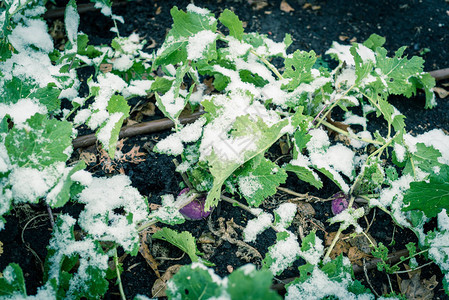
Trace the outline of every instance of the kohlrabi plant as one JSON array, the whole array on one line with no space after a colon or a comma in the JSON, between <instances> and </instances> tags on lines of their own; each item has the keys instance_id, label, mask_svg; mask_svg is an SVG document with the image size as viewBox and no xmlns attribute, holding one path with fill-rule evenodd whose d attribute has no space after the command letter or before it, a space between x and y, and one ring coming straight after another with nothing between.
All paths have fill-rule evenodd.
<instances>
[{"instance_id":1,"label":"kohlrabi plant","mask_svg":"<svg viewBox=\"0 0 449 300\"><path fill-rule=\"evenodd\" d=\"M331 261L330 254L343 230L353 228L356 234L366 234L358 221L373 206L389 214L395 223L416 233L419 247L410 247L409 260L422 253L439 266L444 275L444 288L449 294L449 218L446 210L449 206L449 137L438 129L416 136L406 133L405 116L387 101L390 94L410 97L422 89L426 97L425 109L437 105L432 90L436 80L424 71L422 58L404 56L404 46L388 57L384 38L374 34L364 42L342 45L335 42L327 52L337 63L333 69L321 66L315 51L287 51L293 39L288 35L279 43L262 34L244 32L242 21L228 8L217 17L208 10L189 4L186 11L172 7L173 24L163 44L151 55L143 51L145 43L136 33L123 38L115 25L111 30L118 34L109 45L91 46L87 35L79 32L79 17L75 0L70 0L65 11L66 43L63 50L55 49L43 16L46 0L6 0L0 10L0 173L0 230L8 226L4 217L18 204L43 202L50 210L62 207L71 201L83 206L78 218L64 213L57 216L48 248L43 283L36 296L47 299L98 299L108 291L108 279L115 279L124 300L117 250L136 256L140 244L139 233L157 222L172 225L208 217L221 200L238 206L254 215L243 230L244 242L255 242L259 234L266 230L276 231L276 242L268 248L259 271L252 264L241 267L224 279L216 275L196 247L195 238L187 231L179 233L167 227L153 234L153 238L167 241L188 254L193 264L184 267L167 283L167 296L171 299L223 298L248 299L248 293L259 299L275 299L279 296L269 289L273 276L279 275L301 257L305 262L298 270L299 277L288 285L286 299L375 297L354 276L349 259L341 255ZM72 142L78 135L77 126L84 126L94 132L102 148L114 159L121 126L130 114L129 98L154 94L156 105L174 125L173 132L155 146L154 151L182 159L176 169L185 179L186 189L177 196L163 195L160 209L149 213L147 200L132 184L126 174L99 178L86 171L84 162L69 163L73 151ZM289 176L295 176L300 182L321 189L325 176L341 190L331 205L335 215L327 221L340 224L335 238L327 249L314 231L301 239L289 228L296 214L296 205L288 202L281 204L271 213L258 208ZM27 297L23 272L18 264L12 262L3 271L0 281L0 295L7 298ZM288 146L288 161L271 161L266 154L281 138ZM337 106L344 111L345 124L360 124L364 130L357 132L335 124L330 115ZM88 80L89 95L81 95L77 69L89 65L94 72ZM96 0L94 5L115 22L123 22L122 17L112 14L110 1ZM190 125L181 125L180 116L185 110L200 111L203 115ZM370 132L369 114L384 119L385 130ZM373 244L374 254L383 259L380 265L392 272L397 270L386 263L384 247ZM345 137L346 144L331 142L329 130ZM423 229L432 217L439 225L430 232ZM82 237L75 237L74 227L83 231ZM245 203L229 198L225 194L244 199ZM212 80L212 92L203 79ZM68 102L69 109L60 106L63 99ZM111 66L106 72L102 66Z\"/></svg>"}]
</instances>

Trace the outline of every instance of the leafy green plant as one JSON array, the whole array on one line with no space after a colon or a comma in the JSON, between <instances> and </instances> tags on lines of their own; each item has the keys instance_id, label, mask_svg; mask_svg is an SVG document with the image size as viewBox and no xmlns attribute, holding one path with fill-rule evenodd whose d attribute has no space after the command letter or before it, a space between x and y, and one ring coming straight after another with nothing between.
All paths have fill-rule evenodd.
<instances>
[{"instance_id":1,"label":"leafy green plant","mask_svg":"<svg viewBox=\"0 0 449 300\"><path fill-rule=\"evenodd\" d=\"M42 201L51 208L59 208L72 201L84 206L77 220L66 213L58 216L46 257L44 284L37 293L44 298L99 298L109 290L106 276L116 276L121 286L117 248L136 256L139 246L139 233L157 222L173 225L186 221L178 209L206 193L205 210L213 209L222 200L231 201L255 215L244 229L245 240L252 243L263 230L276 230L276 242L270 246L259 271L250 265L240 268L224 279L218 278L201 258L192 234L164 228L152 236L171 243L189 255L193 264L182 268L168 284L168 298L196 299L201 295L208 297L228 296L234 299L248 299L249 290L255 299L276 299L277 295L269 289L273 275L279 275L301 257L307 263L299 267L300 277L289 285L286 298L297 299L298 295L312 295L319 297L374 296L354 276L348 259L340 256L330 261L329 256L343 230L353 228L359 233L364 233L359 221L369 207L377 207L388 213L396 224L414 231L419 239L419 251L410 245L410 258L426 252L444 274L444 288L448 294L449 259L448 174L449 155L446 149L449 139L440 129L415 136L406 133L405 117L387 100L390 95L413 96L420 88L426 95L425 109L436 106L433 91L434 79L423 71L423 59L404 56L404 47L396 51L392 57L387 56L384 38L374 34L364 42L342 45L335 42L326 53L339 63L333 70L318 63L315 51L286 51L292 42L289 34L279 43L259 33L245 33L242 22L231 10L224 10L219 17L190 3L185 12L175 7L171 11L173 25L161 47L152 56L143 51L144 42L136 35L114 38L109 46L89 46L88 36L78 32L79 18L74 0L69 1L65 15L65 24L68 40L63 50L54 49L43 18L45 1L7 1L1 9L0 58L0 91L4 100L0 105L0 230L7 226L3 217L16 205ZM108 178L96 178L86 171L84 162L68 165L77 126L84 125L94 131L104 150L114 159L120 129L130 113L129 99L154 93L157 107L175 124L174 132L156 145L155 151L180 157L182 161L176 170L184 175L190 188L188 194L162 196L162 208L149 214L146 199L133 187L128 176L119 175ZM327 221L339 224L339 231L326 251L321 240L313 231L301 241L288 229L296 213L295 204L283 203L271 214L257 208L293 173L300 181L322 189L324 176L334 182L348 201L347 209ZM26 296L23 273L17 263L6 266L0 281L0 296ZM290 147L291 160L282 164L267 158L266 152L282 138ZM345 122L362 124L364 131L343 130L330 121L330 114L337 106L345 112ZM90 65L95 72L88 80L89 96L79 96L80 81L75 69ZM390 273L397 271L399 266L387 264L388 249L380 243L373 253L382 260L380 267ZM200 109L204 114L190 126L179 123L181 111ZM374 114L384 120L385 133L367 131L368 114ZM117 21L121 18L112 14L110 1L94 1L104 14ZM326 129L348 137L349 144L332 143ZM423 229L430 218L437 218L439 227L429 232ZM204 78L212 79L216 93L207 94ZM223 197L225 193L244 199L248 205ZM112 65L112 72L103 72L100 67L104 62ZM61 99L68 99L72 109L61 109ZM74 238L75 225L83 231L82 238ZM357 208L352 204L362 198L368 205ZM217 30L219 23L227 29L225 34ZM283 71L271 62L276 57ZM375 148L368 153L368 144ZM156 69L162 76L153 75Z\"/></svg>"}]
</instances>

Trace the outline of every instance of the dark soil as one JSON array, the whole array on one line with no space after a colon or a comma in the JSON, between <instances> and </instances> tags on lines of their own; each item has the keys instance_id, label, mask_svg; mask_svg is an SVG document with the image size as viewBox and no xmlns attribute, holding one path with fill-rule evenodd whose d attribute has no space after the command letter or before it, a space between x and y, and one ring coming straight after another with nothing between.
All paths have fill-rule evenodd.
<instances>
[{"instance_id":1,"label":"dark soil","mask_svg":"<svg viewBox=\"0 0 449 300\"><path fill-rule=\"evenodd\" d=\"M196 6L205 7L218 14L227 8L235 11L242 21L246 22L246 32L257 32L266 34L280 42L288 32L293 38L291 49L313 50L322 56L334 40L346 44L350 40L362 42L374 32L386 38L385 48L394 51L403 45L408 46L406 53L410 56L424 54L426 71L447 68L449 31L449 2L442 0L419 0L311 1L308 9L304 0L287 0L294 11L286 12L280 10L280 1L266 0L195 1ZM33 294L42 283L42 270L40 260L45 260L46 250L51 231L45 207L25 205L17 208L7 217L6 229L0 232L0 239L5 253L1 254L0 271L10 262L18 262L24 271L28 293ZM121 36L126 36L135 31L150 42L154 40L156 49L161 46L165 36L172 23L169 11L175 5L184 10L190 1L160 1L147 0L131 2L114 8L114 13L123 16L126 23L119 26ZM150 203L160 203L160 196L168 193L175 194L179 192L182 179L174 170L173 158L146 151L145 161L138 164L125 163L121 166L139 192L147 196ZM420 133L435 128L449 130L449 104L447 99L437 99L438 105L434 110L424 110L424 95L420 93L412 98L392 97L391 101L406 117L407 130L412 133ZM151 289L156 278L154 272L147 264L141 255L134 257L125 257L122 278L125 293L130 300L137 294L151 295ZM376 211L376 216L370 231L375 240L388 245L394 241L391 251L406 249L404 244L417 241L413 233L394 226L390 218L380 211ZM96 11L82 14L80 30L87 34L93 44L109 43L114 36L109 30L113 23ZM221 276L229 275L228 266L235 268L248 263L236 256L237 246L223 241L209 259L215 264L214 270ZM223 201L213 212L211 222L216 231L219 217L243 226L252 218L248 213ZM291 175L284 186L299 193L308 193L324 198L329 197L338 190L331 182L325 180L325 187L319 191ZM155 134L138 136L128 139L125 143L125 152L136 144L146 150L170 133L168 131ZM337 227L330 227L326 221L331 215L329 202L311 204L316 211L315 219L322 223L326 232L336 231ZM178 231L188 230L196 238L209 231L207 220L188 222L172 228ZM182 256L182 252L162 242L153 241L154 257L163 256L175 259ZM384 292L389 287L385 274L372 269L367 275L378 294ZM267 230L253 245L263 257L275 240L274 232ZM263 203L262 208L269 210L290 197L283 192ZM442 275L436 266L423 267L421 278L428 278L435 274L441 283ZM189 257L185 256L179 260L166 260L158 266L161 272L174 264L189 264ZM297 267L301 261L286 271L277 279L298 276ZM112 281L106 299L118 298L118 289ZM447 299L440 283L435 290L434 299ZM89 170L99 176L108 175L93 163ZM63 210L75 215L79 208L75 205ZM270 155L277 156L280 148L275 144L270 151ZM384 124L372 118L371 122L379 130ZM362 272L356 277L368 287L365 276ZM391 276L393 286L398 291L396 277ZM317 235L324 239L324 231L318 230ZM250 261L260 266L260 259ZM258 8L259 3L267 3L263 8ZM373 219L374 210L366 218ZM154 119L163 116L158 111ZM323 55L324 60L330 59ZM200 244L199 250L204 251ZM333 116L338 119L338 113Z\"/></svg>"}]
</instances>

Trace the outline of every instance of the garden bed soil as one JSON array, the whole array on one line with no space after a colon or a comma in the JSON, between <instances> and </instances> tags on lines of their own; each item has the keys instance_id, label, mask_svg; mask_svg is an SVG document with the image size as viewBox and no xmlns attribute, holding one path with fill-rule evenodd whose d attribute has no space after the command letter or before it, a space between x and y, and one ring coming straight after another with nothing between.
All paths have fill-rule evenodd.
<instances>
[{"instance_id":1,"label":"garden bed soil","mask_svg":"<svg viewBox=\"0 0 449 300\"><path fill-rule=\"evenodd\" d=\"M313 50L327 62L331 59L323 54L334 40L346 44L350 41L362 42L374 32L386 38L385 48L393 51L405 45L408 56L424 54L426 72L448 67L449 13L449 1L437 0L381 1L377 0L357 1L318 1L288 0L288 6L281 6L281 1L236 0L232 1L195 1L195 5L207 8L217 15L226 8L233 10L246 25L245 32L257 32L266 34L277 41L281 41L286 33L291 34L293 39L291 50ZM18 263L24 271L28 293L33 294L42 283L42 263L45 259L51 228L46 207L39 205L26 205L15 208L7 218L6 230L0 231L0 241L4 244L0 262L0 270L12 261ZM138 163L128 162L119 163L114 170L106 171L96 161L87 168L97 176L108 176L119 173L120 169L131 178L132 184L143 195L148 196L149 203L160 204L160 196L164 194L178 194L182 177L176 172L172 157L158 154L151 151L152 146L171 132L167 131L127 138L121 151L126 152L137 145L144 161ZM178 231L189 231L199 242L199 250L205 252L210 251L212 255L208 259L215 264L214 270L221 276L229 275L230 268L235 269L249 262L260 264L259 258L245 260L235 254L241 250L232 241L221 239L209 231L220 231L220 221L224 229L237 231L234 238L239 239L239 226L244 226L252 216L244 210L222 201L212 214L210 220L190 221L172 228ZM147 51L160 47L172 22L169 12L174 4L183 10L191 1L148 1L132 1L114 8L114 13L123 16L126 24L119 24L120 35L126 36L134 32L149 41ZM437 97L438 106L432 110L424 110L425 97L421 92L413 98L391 97L391 101L406 117L407 131L413 134L422 133L435 128L449 130L449 100ZM138 294L151 296L156 274L141 255L123 257L123 272L121 277L127 298L131 299ZM393 252L405 249L405 244L418 241L413 233L394 226L389 216L378 210L372 209L366 220L373 221L369 231L375 240L391 246ZM108 30L113 24L109 19L100 15L99 10L81 14L80 30L87 34L93 44L109 43L115 34ZM161 273L173 264L189 264L189 260L180 250L160 241L153 241L150 247L155 258L159 257L159 269ZM316 229L319 237L325 240L325 233L335 232L338 227L329 225L326 221L332 215L329 202L311 202L315 214L307 224L306 229ZM306 193L327 199L339 190L334 184L324 179L324 188L318 190L300 181L294 176L290 176L283 186L297 193ZM380 294L388 289L389 284L384 274L372 268L366 274L357 272L356 277L367 287L371 286ZM448 299L442 289L440 271L434 264L422 269L420 278L429 279L435 274L439 285L433 290L435 299ZM256 243L250 243L263 257L276 238L273 231L267 230L258 238ZM280 191L261 205L267 211L296 196ZM285 278L298 276L297 266L304 262L298 261L295 265L276 278L274 284L282 283ZM69 213L75 216L81 211L79 205L73 204L53 213ZM118 288L112 281L106 299L119 298ZM372 131L384 128L383 124L373 116L369 121ZM276 159L281 155L280 146L276 144L269 151L270 159ZM95 146L88 149L76 149L73 160L79 159L80 153L87 151L97 154ZM164 117L157 109L154 116L144 118L145 121ZM391 276L393 287L399 292L396 276ZM339 115L337 110L332 117L338 121ZM48 19L50 28L55 19ZM446 82L442 81L437 84L442 88Z\"/></svg>"}]
</instances>

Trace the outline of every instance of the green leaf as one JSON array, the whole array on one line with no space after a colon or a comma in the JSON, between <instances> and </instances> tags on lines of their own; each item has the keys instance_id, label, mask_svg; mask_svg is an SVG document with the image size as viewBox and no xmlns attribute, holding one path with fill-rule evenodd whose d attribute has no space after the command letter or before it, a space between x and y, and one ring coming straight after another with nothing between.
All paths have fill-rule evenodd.
<instances>
[{"instance_id":1,"label":"green leaf","mask_svg":"<svg viewBox=\"0 0 449 300\"><path fill-rule=\"evenodd\" d=\"M285 70L282 77L292 79L286 84L281 88L291 91L298 87L302 83L310 83L314 78L311 72L311 70L316 60L316 53L312 50L309 52L297 50L293 54L291 58L287 57L284 62L285 66Z\"/></svg>"},{"instance_id":2,"label":"green leaf","mask_svg":"<svg viewBox=\"0 0 449 300\"><path fill-rule=\"evenodd\" d=\"M33 92L27 97L34 98L35 98L39 100L39 102L47 107L48 111L52 112L57 110L60 109L60 105L61 103L59 97L61 90L58 89L54 83L50 83L44 88L39 88L34 92Z\"/></svg>"},{"instance_id":3,"label":"green leaf","mask_svg":"<svg viewBox=\"0 0 449 300\"><path fill-rule=\"evenodd\" d=\"M320 189L323 187L323 183L321 180L314 171L307 167L300 166L289 164L286 165L282 167L288 172L292 172L296 174L298 178L299 179L308 183L315 187L315 188Z\"/></svg>"},{"instance_id":4,"label":"green leaf","mask_svg":"<svg viewBox=\"0 0 449 300\"><path fill-rule=\"evenodd\" d=\"M364 61L362 57L360 55L357 50L360 48L360 44L355 44L350 48L350 52L352 55L354 59L355 65L355 73L357 77L355 84L359 84L364 78L370 74L374 67L375 61L371 60L366 60ZM374 57L374 52L373 55Z\"/></svg>"},{"instance_id":5,"label":"green leaf","mask_svg":"<svg viewBox=\"0 0 449 300\"><path fill-rule=\"evenodd\" d=\"M105 122L102 125L97 131L96 135L99 140L108 153L112 159L115 155L116 149L116 145L118 140L120 131L124 120L129 116L130 108L127 102L123 96L119 95L113 95L110 99L108 103L107 109L110 115L109 119ZM117 115L120 118L116 118Z\"/></svg>"},{"instance_id":6,"label":"green leaf","mask_svg":"<svg viewBox=\"0 0 449 300\"><path fill-rule=\"evenodd\" d=\"M13 77L11 80L5 81L3 87L2 86L3 92L2 97L6 104L12 104L17 103L20 99L25 98L36 98L39 102L47 107L48 111L54 111L60 108L60 101L58 98L61 91L57 88L54 83L49 83L47 87L41 88L36 84L33 84L27 81L23 81L17 77Z\"/></svg>"},{"instance_id":7,"label":"green leaf","mask_svg":"<svg viewBox=\"0 0 449 300\"><path fill-rule=\"evenodd\" d=\"M239 185L239 189L247 201L249 205L258 207L266 198L275 194L278 186L286 181L287 175L285 171L274 163L264 157L256 167L253 162L258 157L256 157L246 163L243 169L236 174Z\"/></svg>"},{"instance_id":8,"label":"green leaf","mask_svg":"<svg viewBox=\"0 0 449 300\"><path fill-rule=\"evenodd\" d=\"M276 234L276 243L268 248L269 250L266 255L262 262L263 268L268 268L273 274L277 275L281 274L284 270L293 264L300 256L300 248L297 240L295 235L288 231L282 231L277 233Z\"/></svg>"},{"instance_id":9,"label":"green leaf","mask_svg":"<svg viewBox=\"0 0 449 300\"><path fill-rule=\"evenodd\" d=\"M163 96L159 96L156 92L156 103L157 107L161 110L166 117L177 123L177 119L181 113L187 103L188 99L181 96L180 91L181 86L183 83L184 77L190 69L190 66L187 64L176 69L176 75L175 79L172 84L170 90L166 92Z\"/></svg>"},{"instance_id":10,"label":"green leaf","mask_svg":"<svg viewBox=\"0 0 449 300\"><path fill-rule=\"evenodd\" d=\"M415 152L410 153L406 160L406 164L403 170L403 174L409 174L415 177L416 167L423 171L429 173L434 173L433 169L442 165L438 160L441 156L440 151L436 149L432 146L427 146L423 143L417 143Z\"/></svg>"},{"instance_id":11,"label":"green leaf","mask_svg":"<svg viewBox=\"0 0 449 300\"><path fill-rule=\"evenodd\" d=\"M152 235L152 237L158 239L166 241L175 246L183 251L188 254L192 262L198 262L200 261L205 262L198 256L203 254L197 250L195 239L190 233L186 231L179 233L171 229L164 227L162 230L158 231Z\"/></svg>"},{"instance_id":12,"label":"green leaf","mask_svg":"<svg viewBox=\"0 0 449 300\"><path fill-rule=\"evenodd\" d=\"M243 22L239 20L238 16L233 12L228 9L225 9L221 14L219 18L219 21L225 26L229 29L229 35L241 41L243 38L244 31L243 26Z\"/></svg>"},{"instance_id":13,"label":"green leaf","mask_svg":"<svg viewBox=\"0 0 449 300\"><path fill-rule=\"evenodd\" d=\"M261 87L265 86L268 82L268 81L264 79L260 76L257 74L255 74L248 70L243 69L239 71L239 75L243 82L251 83L255 85L257 87Z\"/></svg>"},{"instance_id":14,"label":"green leaf","mask_svg":"<svg viewBox=\"0 0 449 300\"><path fill-rule=\"evenodd\" d=\"M3 276L0 279L0 296L18 297L18 293L19 294L26 297L27 296L25 283L24 276L22 270L18 264L14 263L10 263L2 272Z\"/></svg>"},{"instance_id":15,"label":"green leaf","mask_svg":"<svg viewBox=\"0 0 449 300\"><path fill-rule=\"evenodd\" d=\"M363 43L363 45L370 49L374 51L378 48L376 47L382 47L384 44L386 40L385 38L376 34L371 34L369 38Z\"/></svg>"},{"instance_id":16,"label":"green leaf","mask_svg":"<svg viewBox=\"0 0 449 300\"><path fill-rule=\"evenodd\" d=\"M257 136L256 149L244 152L244 162L248 161L254 157L264 152L284 134L282 130L284 127L289 125L289 120L285 119L275 124L270 127L263 122L259 117L255 123L248 115L238 117L234 123L233 128L236 131L232 132L234 136ZM207 158L210 167L210 171L214 178L214 183L207 197L205 207L206 211L217 204L221 194L221 188L224 182L238 167L242 165L242 162L226 161L221 160L214 152Z\"/></svg>"},{"instance_id":17,"label":"green leaf","mask_svg":"<svg viewBox=\"0 0 449 300\"><path fill-rule=\"evenodd\" d=\"M173 20L173 24L171 29L168 34L166 39L157 53L157 56L155 62L155 66L172 64L174 65L187 60L187 46L189 42L189 37L193 36L197 33L204 30L209 30L216 33L217 27L217 21L212 13L202 14L195 12L185 12L179 9L175 6L170 10Z\"/></svg>"},{"instance_id":18,"label":"green leaf","mask_svg":"<svg viewBox=\"0 0 449 300\"><path fill-rule=\"evenodd\" d=\"M443 209L447 209L449 206L449 166L445 165L441 165L439 174L432 174L430 177L428 182L424 181L410 183L410 189L404 194L404 203L409 205L402 208L403 211L420 210L424 212L428 218L436 217Z\"/></svg>"},{"instance_id":19,"label":"green leaf","mask_svg":"<svg viewBox=\"0 0 449 300\"><path fill-rule=\"evenodd\" d=\"M227 292L231 299L260 300L272 300L283 299L275 291L270 289L273 275L267 270L256 270L255 266L249 264L239 268L230 274L228 278Z\"/></svg>"},{"instance_id":20,"label":"green leaf","mask_svg":"<svg viewBox=\"0 0 449 300\"><path fill-rule=\"evenodd\" d=\"M71 137L72 131L72 124L66 121L60 121L53 119L48 119L46 115L36 114L26 121L26 128L15 128L11 129L5 139L5 145L12 163L16 164L20 167L25 167L40 168L45 166L49 166L56 162L65 162L69 157L65 150L72 146L72 141Z\"/></svg>"},{"instance_id":21,"label":"green leaf","mask_svg":"<svg viewBox=\"0 0 449 300\"><path fill-rule=\"evenodd\" d=\"M56 208L64 206L70 199L71 195L71 188L75 181L71 180L72 175L78 171L83 170L86 166L84 161L79 161L75 166L71 168L69 172L67 172L66 176L60 177L54 188L49 193L47 196L47 202L51 207Z\"/></svg>"},{"instance_id":22,"label":"green leaf","mask_svg":"<svg viewBox=\"0 0 449 300\"><path fill-rule=\"evenodd\" d=\"M166 292L169 299L180 299L187 300L210 299L214 297L219 298L223 291L223 288L221 284L221 280L213 271L198 263L195 264L183 266L180 269L172 278L168 283Z\"/></svg>"},{"instance_id":23,"label":"green leaf","mask_svg":"<svg viewBox=\"0 0 449 300\"><path fill-rule=\"evenodd\" d=\"M151 86L151 90L158 93L164 94L169 91L173 83L173 81L163 77L156 77L154 82L153 82Z\"/></svg>"},{"instance_id":24,"label":"green leaf","mask_svg":"<svg viewBox=\"0 0 449 300\"><path fill-rule=\"evenodd\" d=\"M405 57L401 57L406 47L403 47L396 51L394 58L387 57L387 50L383 48L377 48L376 53L376 58L377 62L376 66L380 71L380 76L384 77L386 76L385 82L388 88L389 93L398 95L401 94L407 97L411 97L416 91L417 86L409 79L413 76L416 76L423 72L423 65L424 61L422 58L414 56L410 60Z\"/></svg>"}]
</instances>

